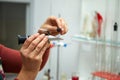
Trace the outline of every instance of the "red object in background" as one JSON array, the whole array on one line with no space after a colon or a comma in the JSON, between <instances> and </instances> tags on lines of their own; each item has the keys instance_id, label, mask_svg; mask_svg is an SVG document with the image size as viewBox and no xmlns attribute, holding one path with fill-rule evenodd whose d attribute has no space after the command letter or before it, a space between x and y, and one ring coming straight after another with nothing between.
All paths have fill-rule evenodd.
<instances>
[{"instance_id":1,"label":"red object in background","mask_svg":"<svg viewBox=\"0 0 120 80\"><path fill-rule=\"evenodd\" d=\"M97 32L99 37L101 36L101 30L103 19L101 14L97 12L96 13L97 18L98 26Z\"/></svg>"},{"instance_id":2,"label":"red object in background","mask_svg":"<svg viewBox=\"0 0 120 80\"><path fill-rule=\"evenodd\" d=\"M53 48L54 46L55 45L51 43L50 46L50 48Z\"/></svg>"},{"instance_id":3,"label":"red object in background","mask_svg":"<svg viewBox=\"0 0 120 80\"><path fill-rule=\"evenodd\" d=\"M79 80L79 77L77 76L72 76L72 80Z\"/></svg>"},{"instance_id":4,"label":"red object in background","mask_svg":"<svg viewBox=\"0 0 120 80\"><path fill-rule=\"evenodd\" d=\"M106 79L107 80L120 80L120 75L114 74L108 72L104 72L101 71L92 73L93 75L94 76L95 76Z\"/></svg>"}]
</instances>

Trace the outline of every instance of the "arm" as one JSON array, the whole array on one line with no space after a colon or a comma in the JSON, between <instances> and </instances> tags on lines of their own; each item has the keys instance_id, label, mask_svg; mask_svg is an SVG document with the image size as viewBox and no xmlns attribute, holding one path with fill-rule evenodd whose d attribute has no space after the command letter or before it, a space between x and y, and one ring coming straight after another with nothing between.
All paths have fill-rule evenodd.
<instances>
[{"instance_id":1,"label":"arm","mask_svg":"<svg viewBox=\"0 0 120 80\"><path fill-rule=\"evenodd\" d=\"M21 61L21 57L19 51L8 48L0 44L0 56L2 60L2 63L4 71L8 73L10 72L11 74L11 72L14 73L18 73L20 71L22 63Z\"/></svg>"},{"instance_id":2,"label":"arm","mask_svg":"<svg viewBox=\"0 0 120 80\"><path fill-rule=\"evenodd\" d=\"M22 64L21 56L19 51L17 50L11 49L4 46L0 44L0 56L2 60L2 64L3 66L4 72L9 73L18 73L20 71ZM43 62L42 62L40 70L42 70L42 69L45 65L48 59L49 55L50 48L49 50L48 48L43 56Z\"/></svg>"}]
</instances>

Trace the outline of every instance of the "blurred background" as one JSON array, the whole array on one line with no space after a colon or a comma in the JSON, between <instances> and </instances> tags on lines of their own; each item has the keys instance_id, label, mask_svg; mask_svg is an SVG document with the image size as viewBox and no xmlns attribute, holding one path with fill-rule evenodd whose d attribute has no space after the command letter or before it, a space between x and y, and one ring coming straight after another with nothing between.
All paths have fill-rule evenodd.
<instances>
[{"instance_id":1,"label":"blurred background","mask_svg":"<svg viewBox=\"0 0 120 80\"><path fill-rule=\"evenodd\" d=\"M21 46L22 45L18 45L17 36L18 34L23 35L23 34L28 35L36 33L37 31L46 19L51 15L64 18L68 25L69 30L67 34L63 36L64 40L62 40L60 46L57 45L52 48L51 49L49 60L42 71L40 71L36 78L36 80L45 80L47 79L43 79L45 73L49 70L50 70L50 72L51 80L72 80L71 78L73 74L77 74L78 75L80 80L101 80L101 78L99 75L100 78L93 78L97 76L92 74L93 73L97 71L108 72L113 74L117 74L120 73L120 69L117 67L120 67L119 41L120 41L119 35L120 29L119 30L120 18L120 1L118 0L86 0L0 0L0 43L5 45L8 47L19 50ZM13 80L16 75L17 74L10 73L6 73L7 75L8 80ZM118 27L116 32L114 32L113 27L116 22ZM99 27L101 32L96 32ZM52 42L56 44L60 42ZM61 44L64 44L68 46L64 46ZM103 22L98 22L101 20ZM99 17L98 19L98 15L99 13ZM65 79L61 78L65 77ZM102 80L106 80L104 79L102 78ZM115 41L115 43L112 42ZM96 17L97 14L97 19ZM95 29L95 34L94 32Z\"/></svg>"}]
</instances>

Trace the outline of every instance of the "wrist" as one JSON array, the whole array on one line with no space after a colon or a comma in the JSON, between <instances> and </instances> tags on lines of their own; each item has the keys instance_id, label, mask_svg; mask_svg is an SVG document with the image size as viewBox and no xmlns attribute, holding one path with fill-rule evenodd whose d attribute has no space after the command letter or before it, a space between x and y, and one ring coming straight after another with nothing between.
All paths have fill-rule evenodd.
<instances>
[{"instance_id":1,"label":"wrist","mask_svg":"<svg viewBox=\"0 0 120 80\"><path fill-rule=\"evenodd\" d=\"M33 71L22 69L21 70L16 79L14 80L35 80L36 77L38 73L38 71Z\"/></svg>"},{"instance_id":2,"label":"wrist","mask_svg":"<svg viewBox=\"0 0 120 80\"><path fill-rule=\"evenodd\" d=\"M35 67L36 68L27 68L23 66L22 65L21 71L33 73L39 72L39 68ZM33 66L32 65L32 67L33 67Z\"/></svg>"}]
</instances>

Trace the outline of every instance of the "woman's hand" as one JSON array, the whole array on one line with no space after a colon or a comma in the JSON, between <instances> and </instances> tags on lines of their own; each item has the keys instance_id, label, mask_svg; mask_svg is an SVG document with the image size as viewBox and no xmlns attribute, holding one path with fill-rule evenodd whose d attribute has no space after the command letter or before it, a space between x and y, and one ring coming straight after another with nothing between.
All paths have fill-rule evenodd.
<instances>
[{"instance_id":1,"label":"woman's hand","mask_svg":"<svg viewBox=\"0 0 120 80\"><path fill-rule=\"evenodd\" d=\"M45 34L41 34L40 36L37 32L37 34L35 34L29 37L25 42L20 50L22 56L23 64L23 68L26 70L34 71L38 70L39 71L41 63L42 63L42 59L43 55L48 47L49 47L48 39L46 35L45 37Z\"/></svg>"},{"instance_id":2,"label":"woman's hand","mask_svg":"<svg viewBox=\"0 0 120 80\"><path fill-rule=\"evenodd\" d=\"M38 31L40 33L41 33L41 29L45 29L49 31L50 35L54 35L53 36L60 34L63 35L67 33L68 29L67 25L64 19L62 18L58 18L54 16L50 16L50 18L49 16L43 25L42 25ZM57 28L60 28L61 30L59 33L57 30Z\"/></svg>"},{"instance_id":3,"label":"woman's hand","mask_svg":"<svg viewBox=\"0 0 120 80\"><path fill-rule=\"evenodd\" d=\"M34 80L34 78L35 78L37 74L40 69L40 67L42 63L43 56L46 50L49 48L50 44L49 44L47 36L44 35L46 34L41 34L41 36L38 32L37 34L31 35L24 43L20 50L21 55L23 64L22 67L20 74L18 75L18 79L25 80L27 80L29 77L29 80ZM23 76L24 78L24 79L22 78Z\"/></svg>"}]
</instances>

